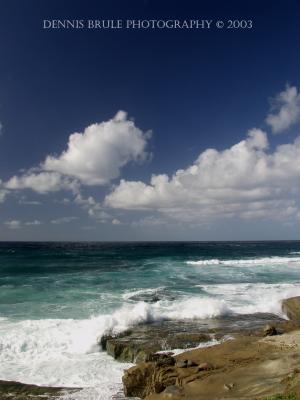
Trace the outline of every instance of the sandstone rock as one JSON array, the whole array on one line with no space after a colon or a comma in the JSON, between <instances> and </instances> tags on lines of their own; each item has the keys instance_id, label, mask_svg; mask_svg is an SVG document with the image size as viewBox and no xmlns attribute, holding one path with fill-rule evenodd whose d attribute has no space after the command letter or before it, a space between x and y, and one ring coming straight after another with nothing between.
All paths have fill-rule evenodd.
<instances>
[{"instance_id":1,"label":"sandstone rock","mask_svg":"<svg viewBox=\"0 0 300 400\"><path fill-rule=\"evenodd\" d=\"M154 353L149 356L149 361L157 362L159 361L173 356L175 354L172 352L165 352L163 353Z\"/></svg>"},{"instance_id":2,"label":"sandstone rock","mask_svg":"<svg viewBox=\"0 0 300 400\"><path fill-rule=\"evenodd\" d=\"M199 365L198 364L191 360L188 360L187 363L187 368L191 367L195 367Z\"/></svg>"},{"instance_id":3,"label":"sandstone rock","mask_svg":"<svg viewBox=\"0 0 300 400\"><path fill-rule=\"evenodd\" d=\"M235 384L233 383L225 383L224 385L224 389L228 390L232 390L234 388Z\"/></svg>"},{"instance_id":4,"label":"sandstone rock","mask_svg":"<svg viewBox=\"0 0 300 400\"><path fill-rule=\"evenodd\" d=\"M180 399L182 394L182 389L175 385L170 385L172 386L167 386L165 390L163 391L162 395L163 399L171 399L173 400Z\"/></svg>"},{"instance_id":5,"label":"sandstone rock","mask_svg":"<svg viewBox=\"0 0 300 400\"><path fill-rule=\"evenodd\" d=\"M139 397L142 398L146 396L147 394L151 393L149 386L151 387L152 377L154 370L154 363L141 363L137 366L135 366L125 371L122 378L125 396Z\"/></svg>"},{"instance_id":6,"label":"sandstone rock","mask_svg":"<svg viewBox=\"0 0 300 400\"><path fill-rule=\"evenodd\" d=\"M176 367L181 368L187 368L187 362L189 361L185 360L179 360L178 362L177 360Z\"/></svg>"},{"instance_id":7,"label":"sandstone rock","mask_svg":"<svg viewBox=\"0 0 300 400\"><path fill-rule=\"evenodd\" d=\"M48 399L56 399L64 395L70 395L70 396L80 390L80 389L56 387L51 387L41 386L26 384L18 382L10 381L4 381L0 380L0 399L6 400L10 399L27 400L40 400L41 398Z\"/></svg>"},{"instance_id":8,"label":"sandstone rock","mask_svg":"<svg viewBox=\"0 0 300 400\"><path fill-rule=\"evenodd\" d=\"M288 318L298 324L300 324L300 296L291 298L282 301L282 308L283 312L287 315Z\"/></svg>"},{"instance_id":9,"label":"sandstone rock","mask_svg":"<svg viewBox=\"0 0 300 400\"><path fill-rule=\"evenodd\" d=\"M274 325L268 324L263 328L263 332L264 336L270 336L277 335L278 333Z\"/></svg>"},{"instance_id":10,"label":"sandstone rock","mask_svg":"<svg viewBox=\"0 0 300 400\"><path fill-rule=\"evenodd\" d=\"M170 357L165 357L158 360L156 363L157 366L171 366L175 365L175 360L174 358L169 356Z\"/></svg>"},{"instance_id":11,"label":"sandstone rock","mask_svg":"<svg viewBox=\"0 0 300 400\"><path fill-rule=\"evenodd\" d=\"M164 365L157 365L157 363L151 362L141 363L125 371L122 379L123 383L124 391L125 396L130 396L143 398L152 393L160 393L164 391L166 387L175 385L178 375L174 366Z\"/></svg>"},{"instance_id":12,"label":"sandstone rock","mask_svg":"<svg viewBox=\"0 0 300 400\"><path fill-rule=\"evenodd\" d=\"M198 365L198 371L203 371L210 370L214 369L213 365L209 363L205 362Z\"/></svg>"},{"instance_id":13,"label":"sandstone rock","mask_svg":"<svg viewBox=\"0 0 300 400\"><path fill-rule=\"evenodd\" d=\"M210 335L199 331L199 325L193 321L189 322L175 321L166 321L158 323L139 325L128 331L114 336L110 334L105 335L100 339L100 343L103 350L106 350L109 355L120 361L129 362L145 362L154 360L153 355L159 351L168 349L181 348L186 349L196 347L202 342L206 342L212 339Z\"/></svg>"}]
</instances>

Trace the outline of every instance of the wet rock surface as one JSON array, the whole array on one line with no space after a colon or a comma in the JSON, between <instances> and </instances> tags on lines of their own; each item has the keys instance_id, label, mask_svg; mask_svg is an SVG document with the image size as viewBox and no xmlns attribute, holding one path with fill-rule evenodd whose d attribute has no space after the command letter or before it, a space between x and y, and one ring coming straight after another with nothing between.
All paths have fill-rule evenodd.
<instances>
[{"instance_id":1,"label":"wet rock surface","mask_svg":"<svg viewBox=\"0 0 300 400\"><path fill-rule=\"evenodd\" d=\"M229 317L205 320L165 321L138 325L127 331L115 336L109 334L101 338L100 342L102 349L117 360L124 362L137 362L150 361L154 354L159 351L165 351L173 349L187 349L196 347L213 339L219 340L227 336L241 332L252 334L263 335L263 327L267 325L281 324L285 321L271 314L250 314L252 315L227 316Z\"/></svg>"},{"instance_id":2,"label":"wet rock surface","mask_svg":"<svg viewBox=\"0 0 300 400\"><path fill-rule=\"evenodd\" d=\"M281 383L282 377L289 373L290 368L300 367L300 356L295 358L294 349L284 350L286 353L278 355L278 351L283 351L278 344L274 346L263 338L270 340L274 338L286 337L285 333L295 330L297 326L294 322L284 320L271 314L252 314L226 317L203 321L167 321L135 327L130 334L120 338L116 337L108 340L106 345L108 350L110 340L118 344L122 343L127 350L131 346L131 356L138 349L145 352L137 355L135 360L142 359L140 363L126 371L123 376L123 383L125 395L155 400L173 399L210 400L223 398L246 399L254 399L256 394L251 389L251 385L256 384L257 395L261 396L277 393L288 388ZM217 339L225 339L234 338L218 345L202 348L198 347L201 342L216 343L210 342L212 338ZM171 351L167 353L153 353L160 346L160 350L169 349L187 349L179 355ZM273 366L273 360L277 360Z\"/></svg>"},{"instance_id":3,"label":"wet rock surface","mask_svg":"<svg viewBox=\"0 0 300 400\"><path fill-rule=\"evenodd\" d=\"M34 385L30 385L12 381L6 381L0 380L0 400L31 400L52 399L56 399L60 396L69 393L74 393L81 389L74 389L55 387L45 387Z\"/></svg>"}]
</instances>

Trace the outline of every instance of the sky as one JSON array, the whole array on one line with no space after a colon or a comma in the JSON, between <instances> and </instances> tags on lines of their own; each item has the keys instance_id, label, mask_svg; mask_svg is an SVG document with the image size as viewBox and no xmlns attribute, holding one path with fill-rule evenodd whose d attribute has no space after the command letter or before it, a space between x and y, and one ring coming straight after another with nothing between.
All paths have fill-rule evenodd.
<instances>
[{"instance_id":1,"label":"sky","mask_svg":"<svg viewBox=\"0 0 300 400\"><path fill-rule=\"evenodd\" d=\"M71 240L117 241L138 240L264 240L300 239L300 23L300 3L290 0L271 2L211 1L105 0L27 0L0 0L0 240ZM126 22L137 21L180 21L180 28L126 28ZM88 20L123 22L121 28L88 29ZM55 28L55 21L82 21L83 28ZM187 28L190 20L210 21L210 28L205 21L204 28ZM229 28L230 21L237 21L237 28ZM217 27L218 21L224 22L224 27Z\"/></svg>"}]
</instances>

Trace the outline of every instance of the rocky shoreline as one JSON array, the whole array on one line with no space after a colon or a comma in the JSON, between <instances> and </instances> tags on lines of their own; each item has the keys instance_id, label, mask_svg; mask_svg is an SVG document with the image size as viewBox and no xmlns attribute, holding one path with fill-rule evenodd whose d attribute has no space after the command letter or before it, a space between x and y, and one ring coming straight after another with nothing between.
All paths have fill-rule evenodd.
<instances>
[{"instance_id":1,"label":"rocky shoreline","mask_svg":"<svg viewBox=\"0 0 300 400\"><path fill-rule=\"evenodd\" d=\"M168 399L179 400L183 399L196 400L245 399L263 399L273 395L293 393L300 396L300 297L284 300L282 306L283 310L289 317L291 321L284 321L279 319L259 330L257 326L247 329L241 329L231 333L234 340L228 340L217 345L185 351L178 355L170 354L161 354L155 359L140 363L124 372L123 380L124 390L126 396L136 396L148 400L164 400Z\"/></svg>"},{"instance_id":2,"label":"rocky shoreline","mask_svg":"<svg viewBox=\"0 0 300 400\"><path fill-rule=\"evenodd\" d=\"M182 400L263 399L276 394L293 393L300 394L300 297L284 300L281 307L290 320L285 320L271 314L234 315L222 318L197 321L165 321L140 325L118 335L109 334L99 339L99 344L103 350L120 362L133 362L137 364L123 373L124 396L153 400ZM0 381L0 400L16 399L21 400L49 399L58 398L67 393L69 398L80 389L42 387L12 382Z\"/></svg>"}]
</instances>

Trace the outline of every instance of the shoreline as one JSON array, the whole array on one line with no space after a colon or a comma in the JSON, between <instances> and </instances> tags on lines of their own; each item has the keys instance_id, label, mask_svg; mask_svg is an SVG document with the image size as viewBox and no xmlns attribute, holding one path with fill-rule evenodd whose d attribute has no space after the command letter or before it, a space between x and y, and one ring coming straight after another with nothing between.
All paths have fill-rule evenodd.
<instances>
[{"instance_id":1,"label":"shoreline","mask_svg":"<svg viewBox=\"0 0 300 400\"><path fill-rule=\"evenodd\" d=\"M146 400L164 400L168 399L179 400L189 400L250 399L263 400L275 395L288 395L292 393L300 396L300 297L285 299L282 303L282 310L289 316L290 320L273 324L269 324L260 331L246 331L233 334L234 340L229 340L213 346L189 350L177 355L170 354L155 361L142 362L126 371L123 377L124 390L126 395L137 395Z\"/></svg>"},{"instance_id":2,"label":"shoreline","mask_svg":"<svg viewBox=\"0 0 300 400\"><path fill-rule=\"evenodd\" d=\"M283 311L290 319L285 320L275 315L258 313L246 315L238 315L206 320L165 321L138 325L117 335L104 335L99 342L103 350L120 362L135 362L134 366L124 371L123 378L124 397L131 396L148 400L183 399L199 400L236 399L262 399L267 396L287 392L287 383L281 384L277 381L286 379L290 387L292 381L299 377L299 392L297 385L296 390L300 395L300 356L296 356L300 346L300 297L284 300L282 304ZM53 399L67 394L69 399L76 398L75 393L80 392L81 388L54 387L23 384L19 382L0 380L0 400L15 399L24 400L37 398ZM244 389L249 393L249 382L242 377L253 373L276 359L280 367L273 369L274 374L280 368L282 373L274 377L273 387L268 389L256 382L251 384L262 388L249 396L241 393ZM264 382L264 374L255 372L259 381ZM273 378L265 372L265 380ZM182 349L175 354L171 349ZM286 378L294 372L294 377ZM285 364L284 359L289 360Z\"/></svg>"}]
</instances>

